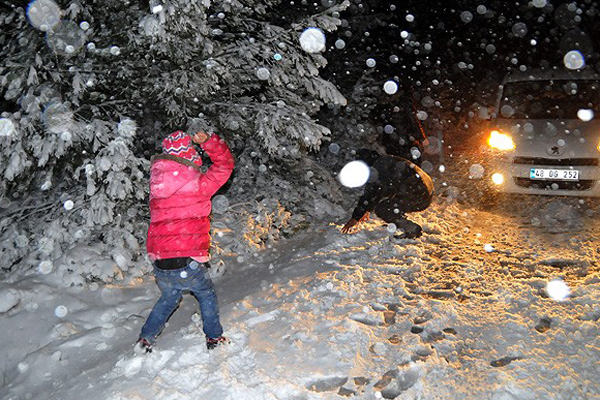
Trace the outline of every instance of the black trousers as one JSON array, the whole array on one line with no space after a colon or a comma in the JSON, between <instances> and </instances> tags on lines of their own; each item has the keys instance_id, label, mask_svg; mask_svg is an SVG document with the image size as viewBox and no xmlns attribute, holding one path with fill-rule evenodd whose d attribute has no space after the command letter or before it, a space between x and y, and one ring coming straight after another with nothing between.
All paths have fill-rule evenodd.
<instances>
[{"instance_id":1,"label":"black trousers","mask_svg":"<svg viewBox=\"0 0 600 400\"><path fill-rule=\"evenodd\" d=\"M380 218L389 223L393 223L400 229L410 236L420 235L422 230L421 226L414 222L407 219L405 214L408 213L422 211L426 209L431 204L431 198L428 196L417 198L412 198L404 196L395 196L390 198L384 199L377 204L374 210L375 214Z\"/></svg>"}]
</instances>

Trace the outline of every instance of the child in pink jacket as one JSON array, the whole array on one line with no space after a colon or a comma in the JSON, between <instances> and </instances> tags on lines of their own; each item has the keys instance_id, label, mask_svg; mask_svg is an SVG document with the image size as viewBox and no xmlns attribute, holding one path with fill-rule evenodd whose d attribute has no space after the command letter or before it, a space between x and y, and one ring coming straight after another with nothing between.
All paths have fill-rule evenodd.
<instances>
[{"instance_id":1,"label":"child in pink jacket","mask_svg":"<svg viewBox=\"0 0 600 400\"><path fill-rule=\"evenodd\" d=\"M184 290L192 293L199 303L207 346L211 349L226 341L220 321L216 294L208 272L209 264L211 198L219 188L225 184L233 171L234 161L227 144L215 134L197 132L191 137L183 131L176 131L162 141L163 153L152 158L150 180L150 225L148 230L147 249L149 257L154 262L154 275L161 294L142 329L138 343L139 348L150 353L155 340L178 305ZM213 162L205 174L201 172L202 159L192 145L192 141L200 146Z\"/></svg>"}]
</instances>

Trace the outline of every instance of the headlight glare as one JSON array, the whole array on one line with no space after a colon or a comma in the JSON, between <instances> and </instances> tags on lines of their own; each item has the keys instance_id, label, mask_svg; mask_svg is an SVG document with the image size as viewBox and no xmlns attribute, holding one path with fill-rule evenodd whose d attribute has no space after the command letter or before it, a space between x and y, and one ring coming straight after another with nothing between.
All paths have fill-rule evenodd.
<instances>
[{"instance_id":1,"label":"headlight glare","mask_svg":"<svg viewBox=\"0 0 600 400\"><path fill-rule=\"evenodd\" d=\"M494 173L491 178L493 183L496 185L502 185L504 182L504 176L500 173Z\"/></svg>"},{"instance_id":2,"label":"headlight glare","mask_svg":"<svg viewBox=\"0 0 600 400\"><path fill-rule=\"evenodd\" d=\"M492 131L488 140L488 145L493 148L506 151L509 150L514 150L515 146L514 142L511 137L507 134L495 130Z\"/></svg>"}]
</instances>

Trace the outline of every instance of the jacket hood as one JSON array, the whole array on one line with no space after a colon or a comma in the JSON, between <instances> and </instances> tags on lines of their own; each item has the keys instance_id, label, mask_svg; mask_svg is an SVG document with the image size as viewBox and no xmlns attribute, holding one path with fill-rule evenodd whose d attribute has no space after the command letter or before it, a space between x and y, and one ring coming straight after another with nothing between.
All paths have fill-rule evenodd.
<instances>
[{"instance_id":1,"label":"jacket hood","mask_svg":"<svg viewBox=\"0 0 600 400\"><path fill-rule=\"evenodd\" d=\"M199 166L192 162L176 156L166 155L161 155L153 158L151 167L150 188L150 194L151 198L167 198L182 190L186 190L185 187L196 182L202 174Z\"/></svg>"}]
</instances>

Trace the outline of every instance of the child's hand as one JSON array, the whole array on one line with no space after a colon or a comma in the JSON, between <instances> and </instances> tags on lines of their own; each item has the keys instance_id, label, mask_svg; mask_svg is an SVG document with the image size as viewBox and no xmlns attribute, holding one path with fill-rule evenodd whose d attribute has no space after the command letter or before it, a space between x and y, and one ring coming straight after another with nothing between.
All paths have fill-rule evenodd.
<instances>
[{"instance_id":1,"label":"child's hand","mask_svg":"<svg viewBox=\"0 0 600 400\"><path fill-rule=\"evenodd\" d=\"M192 137L192 141L197 144L202 144L209 140L209 139L211 136L210 134L203 132L196 132Z\"/></svg>"}]
</instances>

